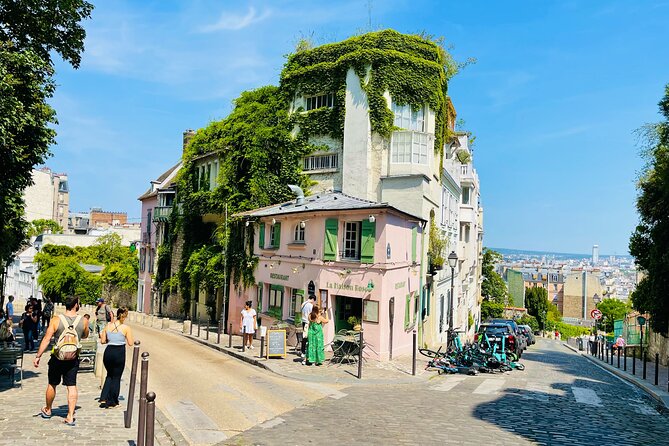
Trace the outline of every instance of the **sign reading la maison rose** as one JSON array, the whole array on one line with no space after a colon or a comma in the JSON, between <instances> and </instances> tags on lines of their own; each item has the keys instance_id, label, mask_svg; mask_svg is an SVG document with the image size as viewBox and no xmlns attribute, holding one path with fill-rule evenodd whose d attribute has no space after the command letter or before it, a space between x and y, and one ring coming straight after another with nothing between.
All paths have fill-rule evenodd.
<instances>
[{"instance_id":1,"label":"sign reading la maison rose","mask_svg":"<svg viewBox=\"0 0 669 446\"><path fill-rule=\"evenodd\" d=\"M333 283L327 282L326 285L327 288L339 291L345 291L364 292L368 292L371 290L367 286L363 286L350 284L338 283Z\"/></svg>"}]
</instances>

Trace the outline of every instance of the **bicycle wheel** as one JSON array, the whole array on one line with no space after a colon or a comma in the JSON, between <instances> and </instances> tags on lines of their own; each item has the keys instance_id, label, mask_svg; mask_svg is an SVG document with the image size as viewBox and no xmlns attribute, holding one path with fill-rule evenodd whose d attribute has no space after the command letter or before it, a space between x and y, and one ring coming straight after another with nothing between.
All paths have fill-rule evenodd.
<instances>
[{"instance_id":1,"label":"bicycle wheel","mask_svg":"<svg viewBox=\"0 0 669 446\"><path fill-rule=\"evenodd\" d=\"M525 366L521 363L517 363L517 362L513 364L513 367L518 370L525 370Z\"/></svg>"},{"instance_id":2,"label":"bicycle wheel","mask_svg":"<svg viewBox=\"0 0 669 446\"><path fill-rule=\"evenodd\" d=\"M423 348L419 348L419 352L423 355L429 358L435 358L443 356L441 353L428 349Z\"/></svg>"}]
</instances>

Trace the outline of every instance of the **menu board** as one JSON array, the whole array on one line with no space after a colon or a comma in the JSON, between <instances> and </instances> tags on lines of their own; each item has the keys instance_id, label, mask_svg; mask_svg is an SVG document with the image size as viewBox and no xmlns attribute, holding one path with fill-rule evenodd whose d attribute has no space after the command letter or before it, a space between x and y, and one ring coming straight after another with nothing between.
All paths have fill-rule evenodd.
<instances>
[{"instance_id":1,"label":"menu board","mask_svg":"<svg viewBox=\"0 0 669 446\"><path fill-rule=\"evenodd\" d=\"M267 338L268 339L267 348L267 357L273 357L277 356L284 357L286 356L286 330L267 330L268 335Z\"/></svg>"}]
</instances>

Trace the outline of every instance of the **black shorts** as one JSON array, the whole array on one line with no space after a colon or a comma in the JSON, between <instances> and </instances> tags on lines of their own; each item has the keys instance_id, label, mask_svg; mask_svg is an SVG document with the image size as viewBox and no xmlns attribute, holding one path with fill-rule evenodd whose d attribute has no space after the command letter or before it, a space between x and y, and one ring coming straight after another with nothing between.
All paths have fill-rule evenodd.
<instances>
[{"instance_id":1,"label":"black shorts","mask_svg":"<svg viewBox=\"0 0 669 446\"><path fill-rule=\"evenodd\" d=\"M48 383L53 386L56 386L60 384L62 378L63 385L68 386L76 386L76 382L79 365L79 361L78 359L66 361L62 361L52 356L48 364Z\"/></svg>"}]
</instances>

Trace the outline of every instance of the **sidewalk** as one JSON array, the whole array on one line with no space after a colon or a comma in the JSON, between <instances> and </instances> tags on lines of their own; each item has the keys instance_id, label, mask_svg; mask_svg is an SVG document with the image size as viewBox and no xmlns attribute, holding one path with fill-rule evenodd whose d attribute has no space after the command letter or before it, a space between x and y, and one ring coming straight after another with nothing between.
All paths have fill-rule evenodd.
<instances>
[{"instance_id":1,"label":"sidewalk","mask_svg":"<svg viewBox=\"0 0 669 446\"><path fill-rule=\"evenodd\" d=\"M383 362L365 358L363 362L362 380L357 379L358 369L357 361L340 363L332 362L332 348L326 345L326 360L323 366L310 366L302 365L302 359L292 346L288 346L286 358L260 358L260 339L254 339L253 343L254 349L242 351L242 345L241 336L232 335L232 347L228 348L229 340L229 335L221 333L219 345L216 327L210 327L208 338L205 324L200 329L200 337L197 336L198 328L197 324L193 324L192 335L183 333L183 322L171 321L170 330L201 344L215 349L249 363L288 378L305 381L347 384L399 384L414 383L423 381L437 375L433 372L426 372L424 368L426 360L418 354L416 365L416 376L412 376L412 357L398 357L389 362Z\"/></svg>"},{"instance_id":2,"label":"sidewalk","mask_svg":"<svg viewBox=\"0 0 669 446\"><path fill-rule=\"evenodd\" d=\"M620 356L620 361L619 363L617 353L614 357L608 356L608 360L605 352L603 361L599 356L592 356L589 351L579 351L576 346L576 340L572 338L565 342L564 345L596 364L608 371L642 389L660 403L669 408L669 369L665 366L659 364L658 371L658 384L655 386L655 356L646 363L646 379L643 378L643 361L638 358L635 360L631 357L627 357L626 362L623 355Z\"/></svg>"},{"instance_id":3,"label":"sidewalk","mask_svg":"<svg viewBox=\"0 0 669 446\"><path fill-rule=\"evenodd\" d=\"M46 439L64 444L77 444L134 445L137 434L138 404L136 400L132 425L128 430L124 426L124 412L127 405L128 384L130 373L126 368L121 385L121 405L113 409L99 409L100 379L92 372L81 372L77 375L78 397L76 413L76 427L65 426L62 422L67 413L67 392L64 386L58 385L51 419L42 419L39 414L45 403L45 392L47 384L48 360L47 354L38 368L33 367L34 353L23 353L23 381L20 381L17 373L17 383L12 387L6 373L0 374L0 398L2 402L2 409L0 413L0 430L3 444L36 444ZM175 441L166 433L173 428L161 413L156 411L155 444L162 446L174 445ZM20 329L16 329L18 340L22 342L23 337Z\"/></svg>"}]
</instances>

